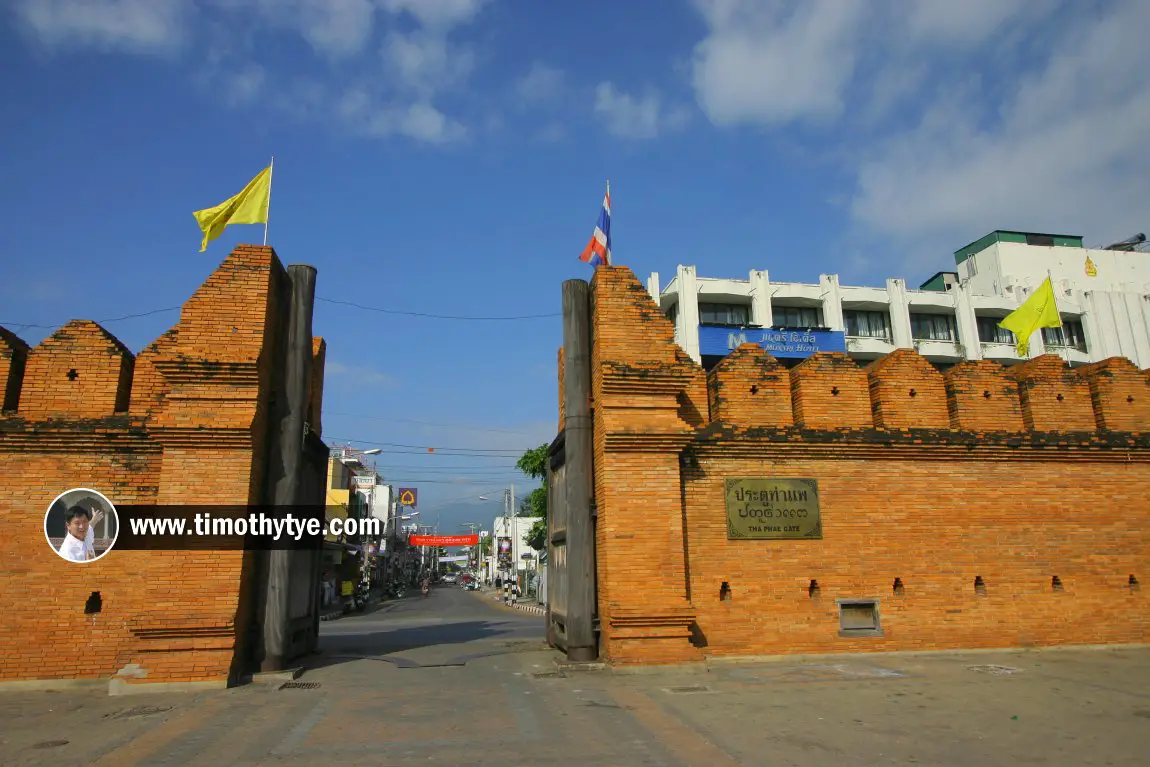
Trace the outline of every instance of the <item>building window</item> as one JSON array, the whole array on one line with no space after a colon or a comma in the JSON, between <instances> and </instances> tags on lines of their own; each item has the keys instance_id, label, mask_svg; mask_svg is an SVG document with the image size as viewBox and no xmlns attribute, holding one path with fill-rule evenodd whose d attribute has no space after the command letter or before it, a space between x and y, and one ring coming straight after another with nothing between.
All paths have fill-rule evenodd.
<instances>
[{"instance_id":1,"label":"building window","mask_svg":"<svg viewBox=\"0 0 1150 767\"><path fill-rule=\"evenodd\" d=\"M977 330L980 341L984 343L1015 344L1015 338L1012 332L997 325L1003 318L993 317L980 317L977 317Z\"/></svg>"},{"instance_id":2,"label":"building window","mask_svg":"<svg viewBox=\"0 0 1150 767\"><path fill-rule=\"evenodd\" d=\"M891 341L891 331L890 318L888 312L860 311L844 311L844 317L846 328L846 335L851 336L883 339L887 341Z\"/></svg>"},{"instance_id":3,"label":"building window","mask_svg":"<svg viewBox=\"0 0 1150 767\"><path fill-rule=\"evenodd\" d=\"M1027 245L1036 246L1042 246L1051 247L1055 245L1053 236L1040 234L1025 234L1025 240Z\"/></svg>"},{"instance_id":4,"label":"building window","mask_svg":"<svg viewBox=\"0 0 1150 767\"><path fill-rule=\"evenodd\" d=\"M911 313L910 318L912 334L912 338L916 340L952 342L956 342L956 325L954 316L949 314L933 314Z\"/></svg>"},{"instance_id":5,"label":"building window","mask_svg":"<svg viewBox=\"0 0 1150 767\"><path fill-rule=\"evenodd\" d=\"M1059 328L1042 328L1043 341L1047 346L1072 348L1084 353L1088 352L1081 322L1077 320L1063 320L1063 326Z\"/></svg>"},{"instance_id":6,"label":"building window","mask_svg":"<svg viewBox=\"0 0 1150 767\"><path fill-rule=\"evenodd\" d=\"M750 307L745 305L731 304L699 303L699 310L700 324L706 324L745 327L750 324Z\"/></svg>"},{"instance_id":7,"label":"building window","mask_svg":"<svg viewBox=\"0 0 1150 767\"><path fill-rule=\"evenodd\" d=\"M677 322L677 318L679 310L678 303L676 302L666 311L666 316L671 323L674 324Z\"/></svg>"},{"instance_id":8,"label":"building window","mask_svg":"<svg viewBox=\"0 0 1150 767\"><path fill-rule=\"evenodd\" d=\"M773 321L773 326L779 328L814 328L822 326L821 311L817 308L811 307L780 306L776 305L772 307Z\"/></svg>"}]
</instances>

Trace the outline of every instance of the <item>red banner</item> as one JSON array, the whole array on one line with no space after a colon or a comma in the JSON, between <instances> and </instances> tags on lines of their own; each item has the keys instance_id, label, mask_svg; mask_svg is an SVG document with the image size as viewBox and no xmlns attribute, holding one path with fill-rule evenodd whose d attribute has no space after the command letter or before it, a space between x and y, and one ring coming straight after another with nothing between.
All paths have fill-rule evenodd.
<instances>
[{"instance_id":1,"label":"red banner","mask_svg":"<svg viewBox=\"0 0 1150 767\"><path fill-rule=\"evenodd\" d=\"M475 534L469 535L446 536L426 535L411 535L408 539L409 544L413 546L472 546L478 543L479 536Z\"/></svg>"}]
</instances>

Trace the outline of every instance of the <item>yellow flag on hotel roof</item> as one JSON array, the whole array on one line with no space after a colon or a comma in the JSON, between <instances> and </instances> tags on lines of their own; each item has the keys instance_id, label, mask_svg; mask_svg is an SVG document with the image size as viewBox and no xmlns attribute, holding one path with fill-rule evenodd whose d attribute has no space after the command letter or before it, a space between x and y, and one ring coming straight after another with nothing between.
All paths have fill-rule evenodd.
<instances>
[{"instance_id":1,"label":"yellow flag on hotel roof","mask_svg":"<svg viewBox=\"0 0 1150 767\"><path fill-rule=\"evenodd\" d=\"M1062 326L1050 277L1048 276L1035 292L1019 307L997 324L1013 332L1016 337L1018 354L1023 357L1027 357L1030 337L1039 328L1050 328Z\"/></svg>"},{"instance_id":2,"label":"yellow flag on hotel roof","mask_svg":"<svg viewBox=\"0 0 1150 767\"><path fill-rule=\"evenodd\" d=\"M192 213L204 234L200 252L204 252L209 242L220 236L227 225L234 224L266 224L268 220L272 168L270 164L246 185L241 192L216 206Z\"/></svg>"}]
</instances>

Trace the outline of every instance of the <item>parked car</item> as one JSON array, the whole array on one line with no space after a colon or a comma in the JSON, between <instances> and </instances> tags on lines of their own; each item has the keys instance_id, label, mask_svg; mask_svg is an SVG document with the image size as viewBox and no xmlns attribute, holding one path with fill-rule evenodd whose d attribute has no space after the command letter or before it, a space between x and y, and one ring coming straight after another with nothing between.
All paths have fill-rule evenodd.
<instances>
[{"instance_id":1,"label":"parked car","mask_svg":"<svg viewBox=\"0 0 1150 767\"><path fill-rule=\"evenodd\" d=\"M457 574L451 573L443 575L442 580L444 583L453 584L457 582L458 578Z\"/></svg>"}]
</instances>

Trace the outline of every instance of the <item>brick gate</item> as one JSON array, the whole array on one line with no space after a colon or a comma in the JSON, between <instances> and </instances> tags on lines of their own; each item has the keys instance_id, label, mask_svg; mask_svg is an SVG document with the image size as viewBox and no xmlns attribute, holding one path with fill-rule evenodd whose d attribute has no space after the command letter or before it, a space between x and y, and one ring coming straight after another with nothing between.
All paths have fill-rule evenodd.
<instances>
[{"instance_id":1,"label":"brick gate","mask_svg":"<svg viewBox=\"0 0 1150 767\"><path fill-rule=\"evenodd\" d=\"M0 680L112 680L118 684L203 682L223 685L258 667L266 636L262 584L268 580L268 553L236 551L113 551L95 562L79 565L63 561L44 541L45 509L62 490L85 486L106 494L114 504L243 506L272 503L273 485L282 478L282 461L275 448L285 393L291 279L272 248L246 245L238 246L182 307L179 323L136 356L98 323L74 319L34 348L0 327L0 388L4 395L0 424L0 612ZM282 576L287 584L283 624L289 657L313 648L319 627L315 602L319 560L308 552L294 552ZM320 437L325 344L319 337L308 345L312 364L304 398L309 426L302 444L299 503L323 505L327 450Z\"/></svg>"},{"instance_id":2,"label":"brick gate","mask_svg":"<svg viewBox=\"0 0 1150 767\"><path fill-rule=\"evenodd\" d=\"M600 266L589 286L589 406L593 428L594 561L600 658L615 663L672 663L721 656L1145 643L1150 635L1150 613L1142 586L1150 566L1150 374L1121 357L1072 370L1053 354L1008 369L991 362L961 362L943 375L911 349L901 349L863 368L844 354L820 353L787 370L756 345L742 345L708 373L675 344L673 327L629 268ZM803 539L751 538L733 529L725 493L729 479L759 482L800 481L813 490L819 522ZM561 410L570 437L572 356L565 347L560 366ZM566 579L572 584L574 552L568 542ZM571 478L554 473L551 480L570 490ZM565 346L570 337L565 285Z\"/></svg>"}]
</instances>

